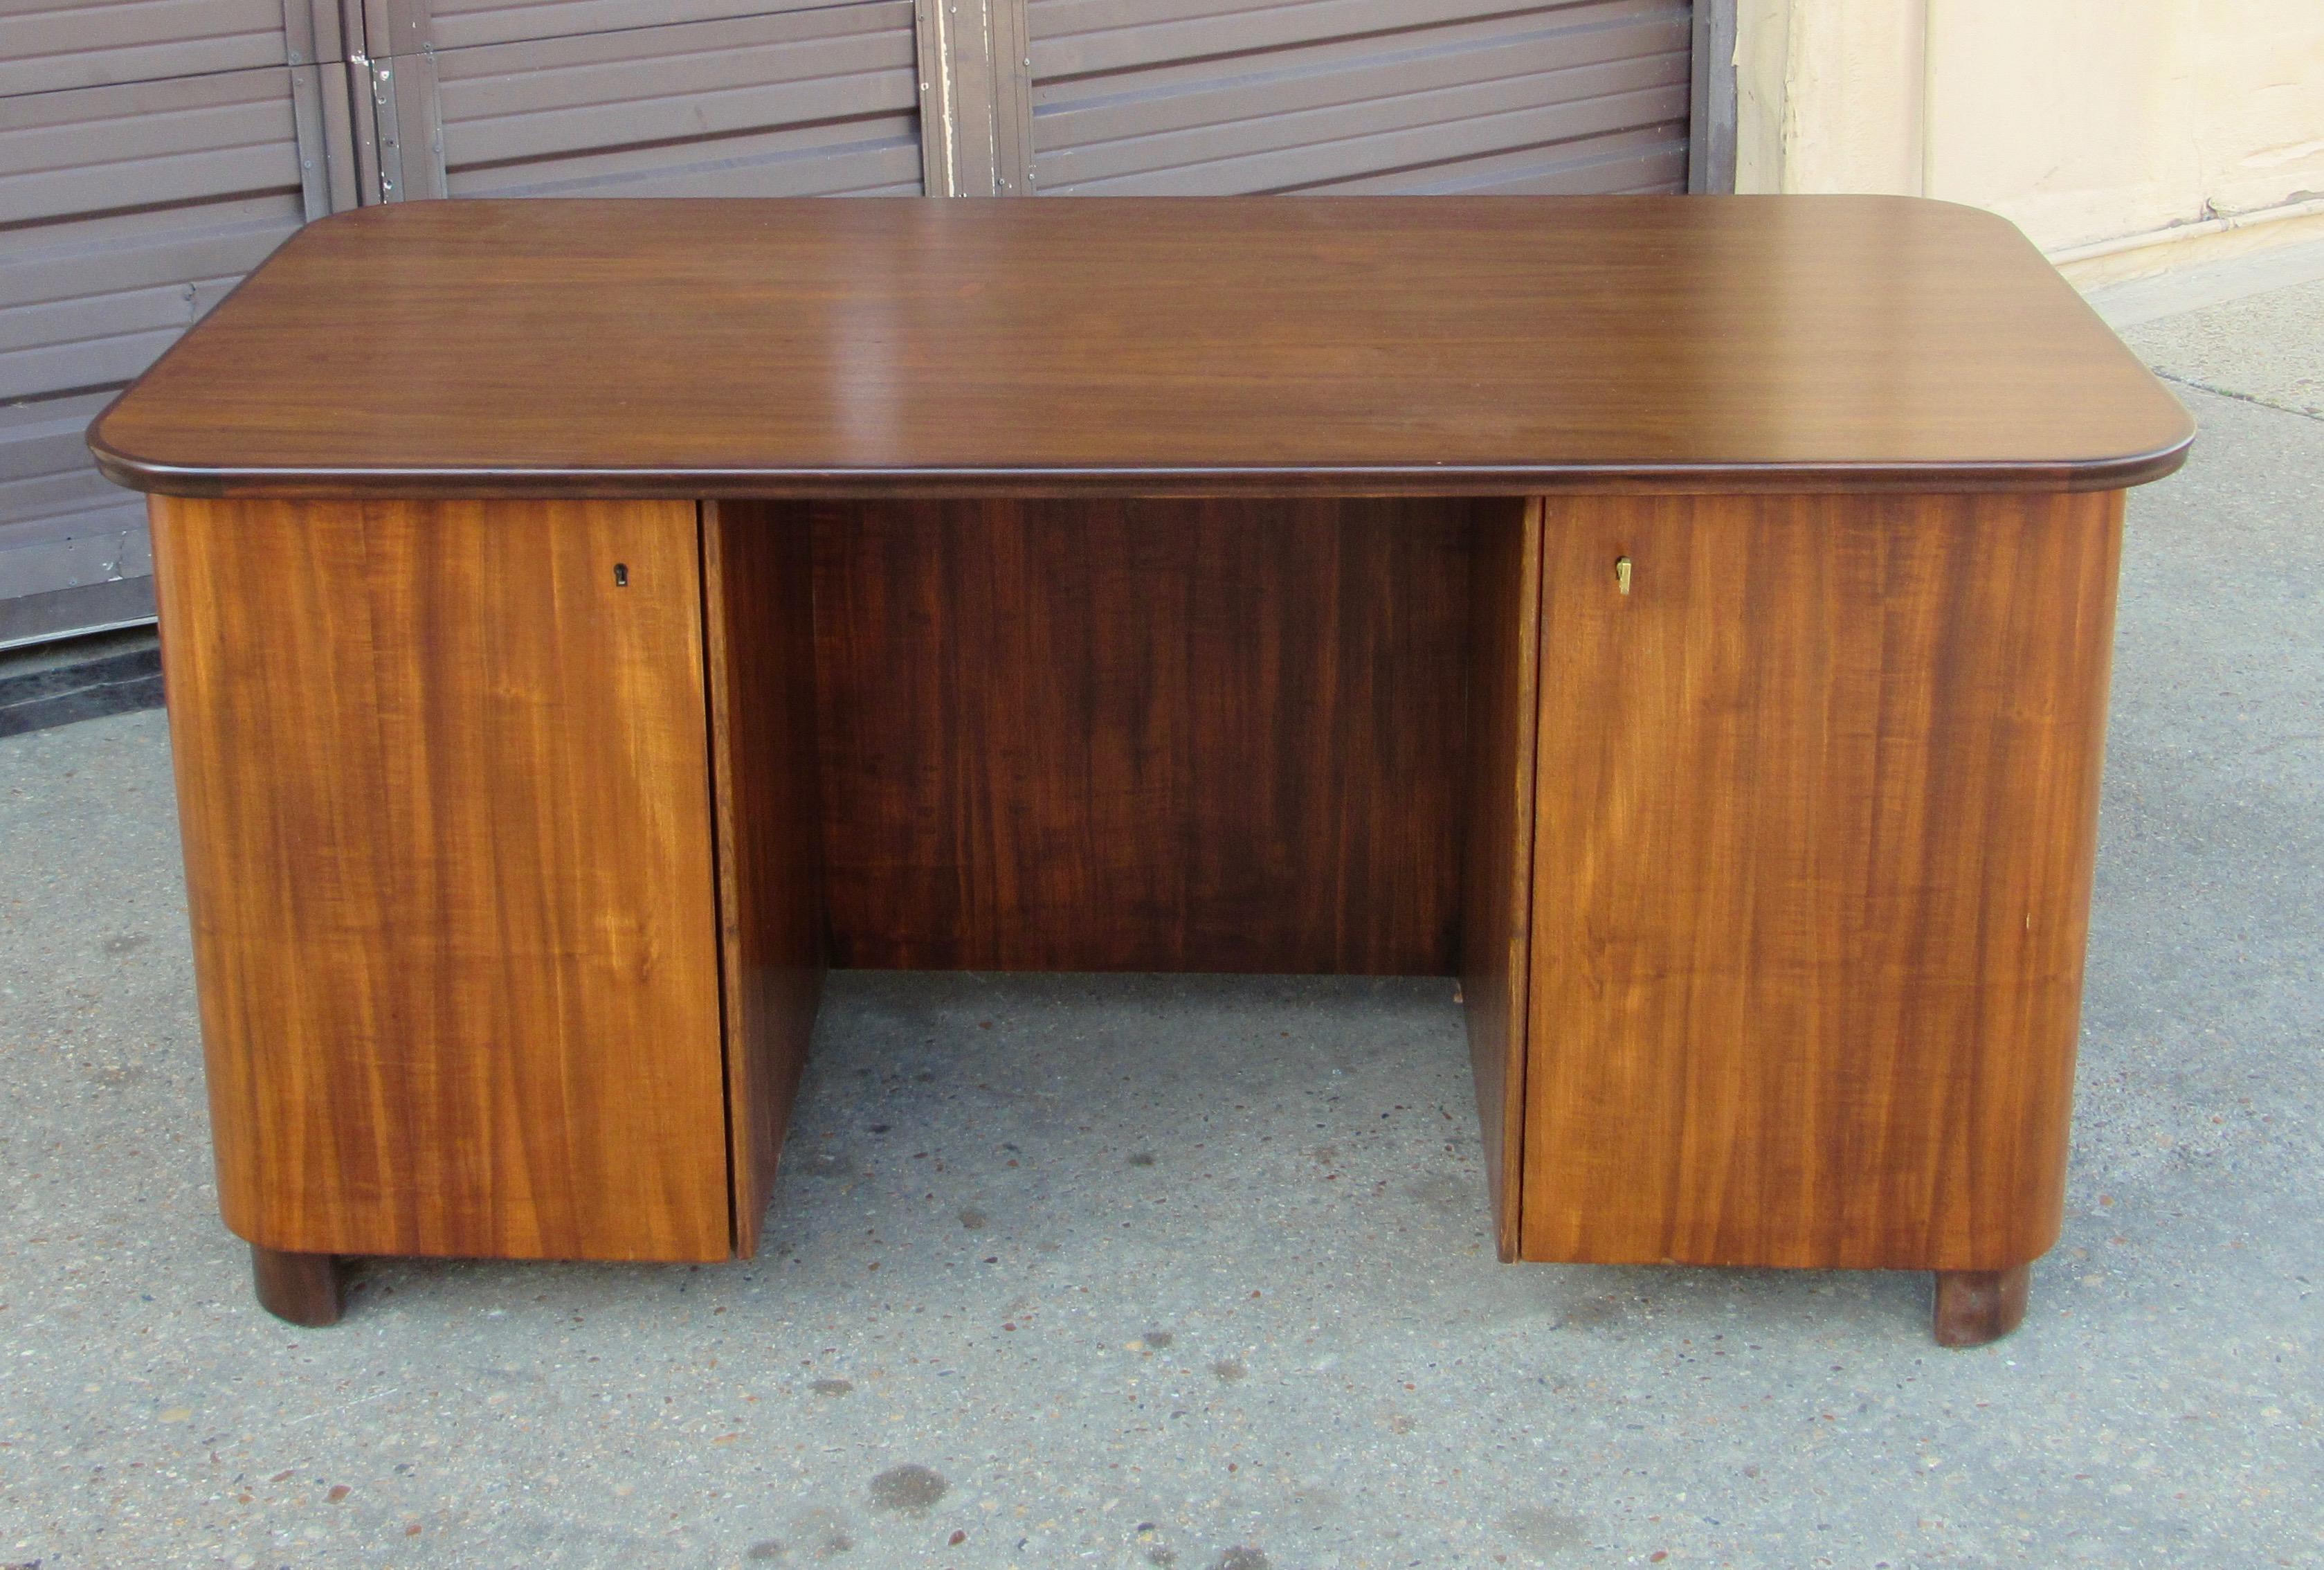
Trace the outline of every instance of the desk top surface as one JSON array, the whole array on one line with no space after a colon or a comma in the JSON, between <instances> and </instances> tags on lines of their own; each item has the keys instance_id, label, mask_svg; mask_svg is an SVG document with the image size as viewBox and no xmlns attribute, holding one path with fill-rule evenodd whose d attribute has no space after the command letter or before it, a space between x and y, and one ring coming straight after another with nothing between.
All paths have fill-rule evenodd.
<instances>
[{"instance_id":1,"label":"desk top surface","mask_svg":"<svg viewBox=\"0 0 2324 1570\"><path fill-rule=\"evenodd\" d=\"M2187 414L2011 225L1971 208L1905 198L1637 198L440 201L364 208L303 229L174 347L91 427L99 466L123 485L180 494L668 496L1350 491L1455 494L1595 488L2098 488L2135 484L2175 468L2193 431Z\"/></svg>"}]
</instances>

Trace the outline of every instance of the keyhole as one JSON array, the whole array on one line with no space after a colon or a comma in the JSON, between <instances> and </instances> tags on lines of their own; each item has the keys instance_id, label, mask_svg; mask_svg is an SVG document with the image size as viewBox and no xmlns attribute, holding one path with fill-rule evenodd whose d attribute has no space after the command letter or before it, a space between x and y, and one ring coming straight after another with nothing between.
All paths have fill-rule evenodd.
<instances>
[{"instance_id":1,"label":"keyhole","mask_svg":"<svg viewBox=\"0 0 2324 1570\"><path fill-rule=\"evenodd\" d=\"M625 563L615 563L613 568L613 581L616 587L627 587L629 580L629 570Z\"/></svg>"}]
</instances>

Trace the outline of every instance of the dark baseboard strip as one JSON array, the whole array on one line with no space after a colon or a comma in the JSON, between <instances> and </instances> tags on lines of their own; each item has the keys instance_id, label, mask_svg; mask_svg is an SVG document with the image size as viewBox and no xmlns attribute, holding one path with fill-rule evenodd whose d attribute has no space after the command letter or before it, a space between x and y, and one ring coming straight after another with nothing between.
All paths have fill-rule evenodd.
<instances>
[{"instance_id":1,"label":"dark baseboard strip","mask_svg":"<svg viewBox=\"0 0 2324 1570\"><path fill-rule=\"evenodd\" d=\"M157 640L150 627L0 654L0 737L24 734L90 718L161 706L163 694Z\"/></svg>"}]
</instances>

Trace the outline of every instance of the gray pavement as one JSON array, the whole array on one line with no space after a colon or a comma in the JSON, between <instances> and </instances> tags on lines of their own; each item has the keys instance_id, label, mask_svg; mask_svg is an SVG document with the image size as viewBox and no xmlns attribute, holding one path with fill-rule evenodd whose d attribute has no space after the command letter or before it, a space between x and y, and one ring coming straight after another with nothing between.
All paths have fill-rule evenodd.
<instances>
[{"instance_id":1,"label":"gray pavement","mask_svg":"<svg viewBox=\"0 0 2324 1570\"><path fill-rule=\"evenodd\" d=\"M2142 356L2177 382L2324 420L2324 278L2202 309L2190 311L2129 328L2123 336Z\"/></svg>"},{"instance_id":2,"label":"gray pavement","mask_svg":"<svg viewBox=\"0 0 2324 1570\"><path fill-rule=\"evenodd\" d=\"M2034 1312L2016 1337L1967 1353L1932 1345L1923 1276L1499 1266L1490 1257L1465 1057L1449 983L837 975L759 1261L708 1269L373 1262L340 1328L305 1333L266 1317L214 1209L164 725L157 713L115 716L0 742L0 1565L1103 1565L1197 1570L1425 1565L2324 1565L2324 1228L2317 1088L2324 1015L2324 422L2312 416L2324 312L2262 299L2137 329L2204 427L2192 464L2133 499L2066 1235L2035 1270Z\"/></svg>"}]
</instances>

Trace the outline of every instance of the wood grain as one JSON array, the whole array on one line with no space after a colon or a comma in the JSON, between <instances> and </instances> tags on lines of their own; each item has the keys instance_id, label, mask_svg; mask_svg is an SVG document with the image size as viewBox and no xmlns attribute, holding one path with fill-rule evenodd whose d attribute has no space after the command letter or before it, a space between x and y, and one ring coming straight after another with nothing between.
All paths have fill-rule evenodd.
<instances>
[{"instance_id":1,"label":"wood grain","mask_svg":"<svg viewBox=\"0 0 2324 1570\"><path fill-rule=\"evenodd\" d=\"M1523 1238L1527 1259L2000 1270L2043 1253L2060 1226L2120 531L2121 496L1554 500L1547 509ZM1633 592L1618 594L1612 564L1633 559Z\"/></svg>"},{"instance_id":2,"label":"wood grain","mask_svg":"<svg viewBox=\"0 0 2324 1570\"><path fill-rule=\"evenodd\" d=\"M1458 501L1142 502L818 504L814 510L826 873L835 964L868 967L1449 974L1457 961L1468 614L1469 505Z\"/></svg>"},{"instance_id":3,"label":"wood grain","mask_svg":"<svg viewBox=\"0 0 2324 1570\"><path fill-rule=\"evenodd\" d=\"M96 421L91 447L121 484L178 494L760 496L1202 493L1512 494L1586 485L1770 490L2118 487L2170 471L2193 431L2185 412L2007 221L1967 208L1898 197L1124 199L1084 203L769 200L545 200L394 203L336 216L302 229Z\"/></svg>"},{"instance_id":4,"label":"wood grain","mask_svg":"<svg viewBox=\"0 0 2324 1570\"><path fill-rule=\"evenodd\" d=\"M811 520L798 504L713 502L703 508L703 552L718 855L736 1253L753 1257L813 1029L822 984L825 929L816 711Z\"/></svg>"},{"instance_id":5,"label":"wood grain","mask_svg":"<svg viewBox=\"0 0 2324 1570\"><path fill-rule=\"evenodd\" d=\"M164 660L222 1208L229 1227L255 1244L286 1252L687 1260L727 1258L730 1240L696 509L687 503L156 503L152 509Z\"/></svg>"},{"instance_id":6,"label":"wood grain","mask_svg":"<svg viewBox=\"0 0 2324 1570\"><path fill-rule=\"evenodd\" d=\"M1464 1009L1499 1251L1505 1261L1518 1257L1531 910L1538 651L1541 609L1542 503L1538 502L1478 505L1471 573L1471 625L1462 956Z\"/></svg>"}]
</instances>

